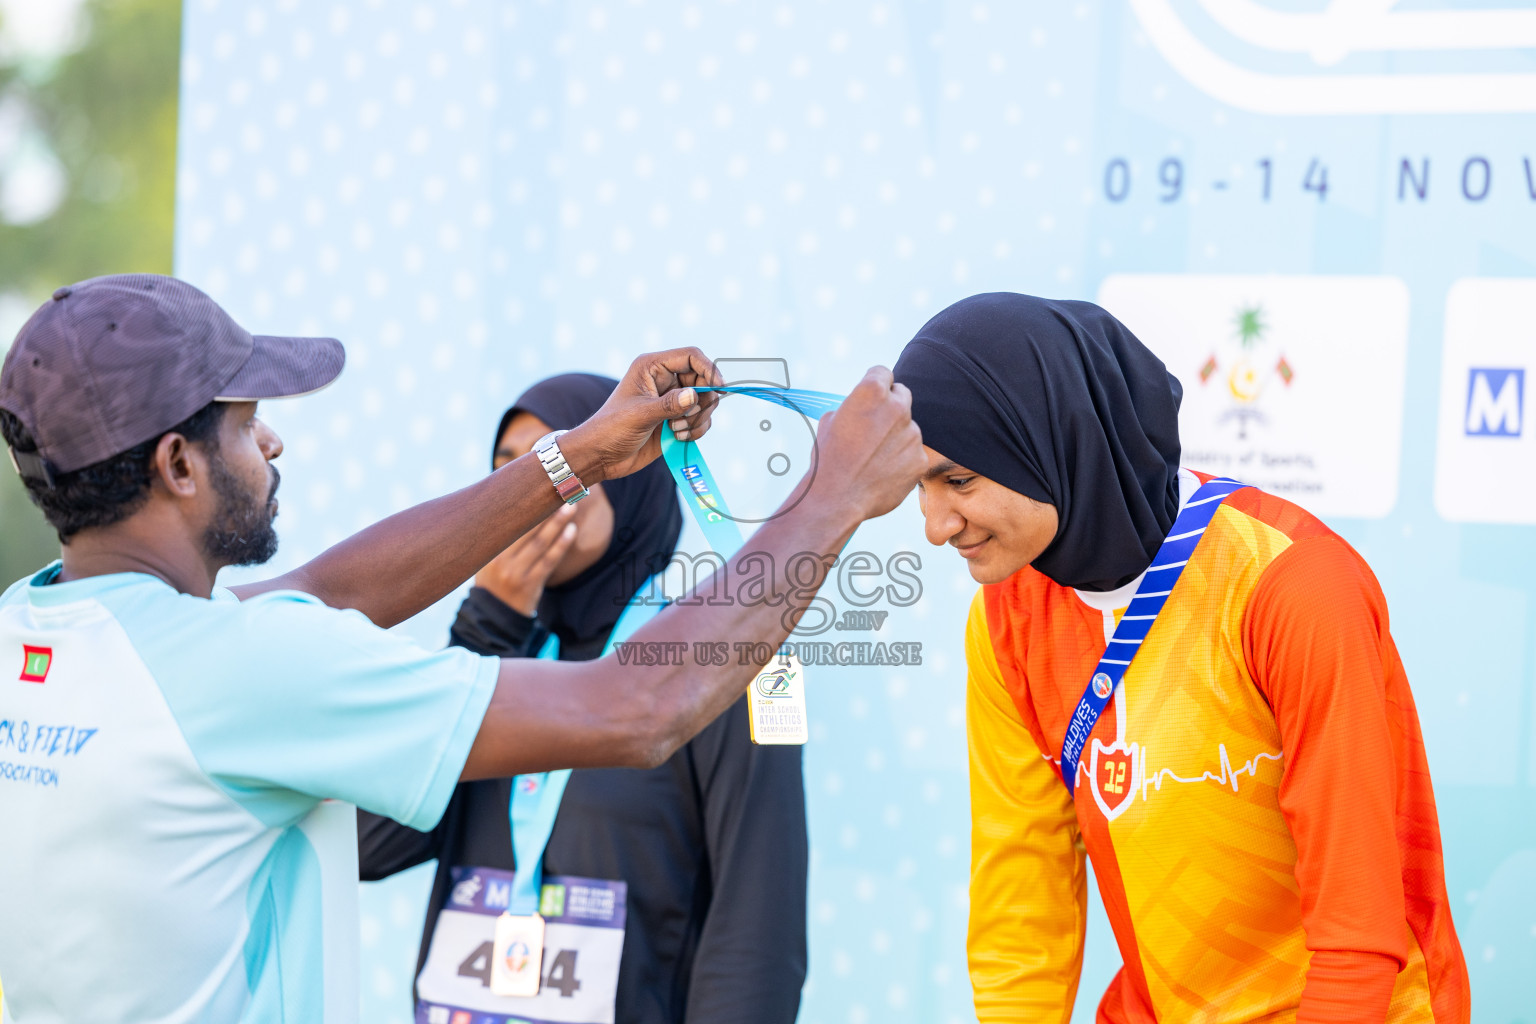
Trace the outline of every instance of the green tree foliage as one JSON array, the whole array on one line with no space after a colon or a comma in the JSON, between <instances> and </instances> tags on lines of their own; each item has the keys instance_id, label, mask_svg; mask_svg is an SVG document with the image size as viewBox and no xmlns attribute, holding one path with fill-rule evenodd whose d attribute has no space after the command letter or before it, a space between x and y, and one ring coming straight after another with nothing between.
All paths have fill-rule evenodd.
<instances>
[{"instance_id":1,"label":"green tree foliage","mask_svg":"<svg viewBox=\"0 0 1536 1024\"><path fill-rule=\"evenodd\" d=\"M181 0L87 0L82 10L90 29L80 47L41 67L0 64L0 96L18 90L65 171L68 189L60 206L47 218L27 225L0 224L0 293L18 294L31 304L41 304L57 286L110 272L171 272L172 259L181 14ZM57 540L27 498L13 470L0 466L0 587L57 556Z\"/></svg>"}]
</instances>

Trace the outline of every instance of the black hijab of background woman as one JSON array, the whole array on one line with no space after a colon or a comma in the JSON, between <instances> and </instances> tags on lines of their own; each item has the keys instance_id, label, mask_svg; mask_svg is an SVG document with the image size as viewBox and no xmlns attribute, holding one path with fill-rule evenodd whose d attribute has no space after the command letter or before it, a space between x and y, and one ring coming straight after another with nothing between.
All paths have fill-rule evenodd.
<instances>
[{"instance_id":1,"label":"black hijab of background woman","mask_svg":"<svg viewBox=\"0 0 1536 1024\"><path fill-rule=\"evenodd\" d=\"M1180 446L1177 417L1183 388L1160 360L1112 315L1094 304L999 292L975 295L945 308L921 328L897 361L893 375L912 392L912 412L927 445L960 465L1057 510L1057 536L1031 566L1058 584L1088 591L1111 591L1136 579L1149 565L1177 515Z\"/></svg>"},{"instance_id":2,"label":"black hijab of background woman","mask_svg":"<svg viewBox=\"0 0 1536 1024\"><path fill-rule=\"evenodd\" d=\"M601 484L613 511L614 531L605 553L592 565L568 581L544 587L536 619L558 637L563 660L589 660L600 655L611 630L637 588L672 558L682 527L681 509L671 473L659 458L632 475ZM573 428L594 414L617 385L615 379L587 373L566 373L543 380L527 389L501 418L492 442L493 450L515 415L527 412L556 430Z\"/></svg>"}]
</instances>

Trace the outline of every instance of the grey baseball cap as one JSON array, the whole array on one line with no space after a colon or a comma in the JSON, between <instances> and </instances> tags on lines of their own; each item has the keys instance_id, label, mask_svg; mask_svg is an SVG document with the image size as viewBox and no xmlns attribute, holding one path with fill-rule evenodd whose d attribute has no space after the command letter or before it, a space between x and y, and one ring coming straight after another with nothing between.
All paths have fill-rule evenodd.
<instances>
[{"instance_id":1,"label":"grey baseball cap","mask_svg":"<svg viewBox=\"0 0 1536 1024\"><path fill-rule=\"evenodd\" d=\"M22 327L0 368L0 407L16 416L39 444L37 453L10 453L21 476L51 485L54 475L82 469L160 435L212 401L250 401L307 394L328 386L342 371L346 354L337 339L251 335L202 291L178 279L149 273L102 276L60 288Z\"/></svg>"}]
</instances>

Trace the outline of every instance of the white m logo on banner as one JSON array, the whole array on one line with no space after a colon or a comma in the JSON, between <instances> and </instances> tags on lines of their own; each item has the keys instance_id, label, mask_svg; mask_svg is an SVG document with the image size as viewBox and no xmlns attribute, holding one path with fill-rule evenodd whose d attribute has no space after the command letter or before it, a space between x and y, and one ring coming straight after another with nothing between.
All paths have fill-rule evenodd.
<instances>
[{"instance_id":1,"label":"white m logo on banner","mask_svg":"<svg viewBox=\"0 0 1536 1024\"><path fill-rule=\"evenodd\" d=\"M1512 369L1471 368L1465 425L1466 434L1472 436L1519 436L1521 431L1523 386L1523 369Z\"/></svg>"}]
</instances>

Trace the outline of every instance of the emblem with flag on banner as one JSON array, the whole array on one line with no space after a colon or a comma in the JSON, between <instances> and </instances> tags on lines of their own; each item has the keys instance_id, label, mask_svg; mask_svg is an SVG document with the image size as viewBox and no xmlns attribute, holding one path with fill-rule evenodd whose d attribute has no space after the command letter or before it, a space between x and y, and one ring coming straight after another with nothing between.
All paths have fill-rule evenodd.
<instances>
[{"instance_id":1,"label":"emblem with flag on banner","mask_svg":"<svg viewBox=\"0 0 1536 1024\"><path fill-rule=\"evenodd\" d=\"M1285 385L1289 386L1293 380L1294 372L1291 366L1286 359L1282 356L1276 366L1276 371Z\"/></svg>"}]
</instances>

